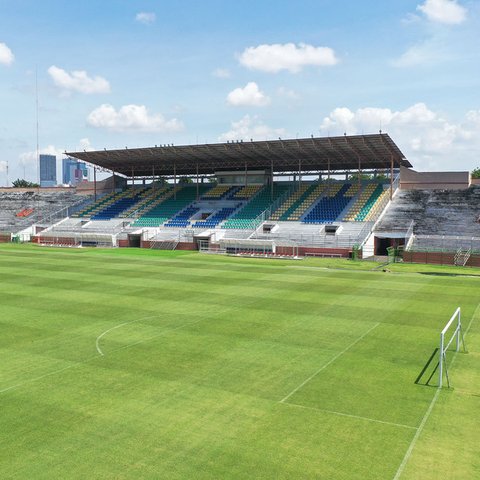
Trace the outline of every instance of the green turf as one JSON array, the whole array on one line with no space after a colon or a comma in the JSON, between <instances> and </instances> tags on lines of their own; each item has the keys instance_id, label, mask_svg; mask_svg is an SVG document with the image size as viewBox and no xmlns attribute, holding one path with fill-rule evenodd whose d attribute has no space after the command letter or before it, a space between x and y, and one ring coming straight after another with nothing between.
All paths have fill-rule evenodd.
<instances>
[{"instance_id":1,"label":"green turf","mask_svg":"<svg viewBox=\"0 0 480 480\"><path fill-rule=\"evenodd\" d=\"M192 253L121 249L114 250L62 249L1 245L0 250L0 404L1 478L16 479L241 479L254 478L277 479L480 479L480 432L475 423L480 411L480 279L478 270L424 266L391 265L385 273L380 264L314 259L295 261L241 259ZM472 322L466 338L469 354L450 355L452 388L437 393L435 376L425 385L431 366L422 378L417 378L438 343L439 331L460 304L465 328Z\"/></svg>"}]
</instances>

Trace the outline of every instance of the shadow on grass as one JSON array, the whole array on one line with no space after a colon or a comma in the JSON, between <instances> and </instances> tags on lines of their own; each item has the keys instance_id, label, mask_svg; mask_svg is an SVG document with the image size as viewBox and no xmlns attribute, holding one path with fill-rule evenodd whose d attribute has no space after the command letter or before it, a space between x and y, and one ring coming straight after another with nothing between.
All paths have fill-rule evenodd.
<instances>
[{"instance_id":1,"label":"shadow on grass","mask_svg":"<svg viewBox=\"0 0 480 480\"><path fill-rule=\"evenodd\" d=\"M417 272L422 275L439 276L455 277L459 276L474 277L480 277L480 275L472 273L457 273L437 272Z\"/></svg>"},{"instance_id":2,"label":"shadow on grass","mask_svg":"<svg viewBox=\"0 0 480 480\"><path fill-rule=\"evenodd\" d=\"M428 360L419 374L415 380L414 384L432 387L438 387L438 382L434 381L432 384L431 382L434 377L436 381L435 373L437 372L439 365L438 359L438 354L439 348L435 348L432 353Z\"/></svg>"}]
</instances>

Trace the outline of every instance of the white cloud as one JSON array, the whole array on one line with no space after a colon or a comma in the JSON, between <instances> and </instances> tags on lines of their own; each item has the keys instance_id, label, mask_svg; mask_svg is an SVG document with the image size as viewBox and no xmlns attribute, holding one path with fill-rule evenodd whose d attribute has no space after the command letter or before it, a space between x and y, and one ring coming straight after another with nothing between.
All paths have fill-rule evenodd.
<instances>
[{"instance_id":1,"label":"white cloud","mask_svg":"<svg viewBox=\"0 0 480 480\"><path fill-rule=\"evenodd\" d=\"M328 47L315 47L301 42L298 46L293 43L285 44L264 44L254 47L246 48L239 58L240 63L248 68L272 73L276 73L282 70L287 70L293 73L301 71L303 67L310 66L332 66L338 63L334 50Z\"/></svg>"},{"instance_id":2,"label":"white cloud","mask_svg":"<svg viewBox=\"0 0 480 480\"><path fill-rule=\"evenodd\" d=\"M228 69L220 68L216 68L212 73L213 76L215 77L224 79L229 78L231 77L231 73Z\"/></svg>"},{"instance_id":3,"label":"white cloud","mask_svg":"<svg viewBox=\"0 0 480 480\"><path fill-rule=\"evenodd\" d=\"M37 160L37 151L31 151L25 152L20 154L19 156L21 164L25 166L29 165L31 166L36 164ZM64 155L64 151L58 148L53 145L47 145L49 146L39 149L39 154L43 154L54 155L57 157L57 160L61 159Z\"/></svg>"},{"instance_id":4,"label":"white cloud","mask_svg":"<svg viewBox=\"0 0 480 480\"><path fill-rule=\"evenodd\" d=\"M266 125L259 120L257 116L245 115L243 118L236 122L231 122L231 129L227 132L223 133L219 138L220 141L235 140L240 140L249 141L252 139L257 141L271 139L275 139L281 136L285 136L286 132L285 128L273 128Z\"/></svg>"},{"instance_id":5,"label":"white cloud","mask_svg":"<svg viewBox=\"0 0 480 480\"><path fill-rule=\"evenodd\" d=\"M424 13L428 19L433 22L448 24L458 24L462 23L466 20L467 12L466 8L458 4L457 0L427 0L422 4L417 6L417 9Z\"/></svg>"},{"instance_id":6,"label":"white cloud","mask_svg":"<svg viewBox=\"0 0 480 480\"><path fill-rule=\"evenodd\" d=\"M293 90L289 89L285 87L279 87L277 90L277 94L282 97L292 100L296 100L300 98L299 94Z\"/></svg>"},{"instance_id":7,"label":"white cloud","mask_svg":"<svg viewBox=\"0 0 480 480\"><path fill-rule=\"evenodd\" d=\"M473 168L478 162L475 152L480 150L480 111L473 111L467 112L463 121L456 123L450 121L441 114L431 110L423 103L418 103L400 111L393 111L388 108L377 108L371 107L363 108L353 111L345 107L335 109L323 121L320 128L322 132L332 135L371 133L381 130L390 135L414 166L420 170L449 170Z\"/></svg>"},{"instance_id":8,"label":"white cloud","mask_svg":"<svg viewBox=\"0 0 480 480\"><path fill-rule=\"evenodd\" d=\"M249 82L245 87L241 88L237 88L230 92L227 97L227 103L233 106L267 106L270 102L270 98L263 93L255 82Z\"/></svg>"},{"instance_id":9,"label":"white cloud","mask_svg":"<svg viewBox=\"0 0 480 480\"><path fill-rule=\"evenodd\" d=\"M156 20L156 14L151 12L140 12L136 14L135 19L137 22L145 24L151 24L155 22Z\"/></svg>"},{"instance_id":10,"label":"white cloud","mask_svg":"<svg viewBox=\"0 0 480 480\"><path fill-rule=\"evenodd\" d=\"M88 124L94 127L107 129L113 131L132 131L155 132L173 132L183 129L183 124L175 118L168 120L161 114L150 114L144 105L134 105L134 104L122 106L118 111L111 105L107 104L103 104L95 109L88 115L87 120Z\"/></svg>"},{"instance_id":11,"label":"white cloud","mask_svg":"<svg viewBox=\"0 0 480 480\"><path fill-rule=\"evenodd\" d=\"M110 85L108 81L102 77L96 76L92 78L88 76L87 71L73 71L70 73L53 65L48 70L48 72L56 86L60 88L65 92L69 92L74 91L86 94L105 93L110 92Z\"/></svg>"},{"instance_id":12,"label":"white cloud","mask_svg":"<svg viewBox=\"0 0 480 480\"><path fill-rule=\"evenodd\" d=\"M0 173L5 173L7 170L7 161L0 161Z\"/></svg>"},{"instance_id":13,"label":"white cloud","mask_svg":"<svg viewBox=\"0 0 480 480\"><path fill-rule=\"evenodd\" d=\"M87 138L81 138L79 142L79 148L77 148L77 150L81 150L90 151L94 150L89 139Z\"/></svg>"},{"instance_id":14,"label":"white cloud","mask_svg":"<svg viewBox=\"0 0 480 480\"><path fill-rule=\"evenodd\" d=\"M0 43L0 64L7 65L7 66L12 64L14 60L14 55L10 48L4 43Z\"/></svg>"},{"instance_id":15,"label":"white cloud","mask_svg":"<svg viewBox=\"0 0 480 480\"><path fill-rule=\"evenodd\" d=\"M391 62L393 66L402 68L405 67L428 66L449 60L453 58L448 46L444 45L435 38L431 38L420 44L414 45L404 52L399 58L395 59Z\"/></svg>"}]
</instances>

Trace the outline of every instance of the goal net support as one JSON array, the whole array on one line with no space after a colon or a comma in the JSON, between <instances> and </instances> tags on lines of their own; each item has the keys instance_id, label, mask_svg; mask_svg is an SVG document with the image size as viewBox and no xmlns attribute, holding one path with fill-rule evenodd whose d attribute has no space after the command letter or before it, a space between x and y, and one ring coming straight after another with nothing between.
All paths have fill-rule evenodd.
<instances>
[{"instance_id":1,"label":"goal net support","mask_svg":"<svg viewBox=\"0 0 480 480\"><path fill-rule=\"evenodd\" d=\"M450 387L446 354L452 343L455 342L455 350L457 353L460 349L460 344L462 342L463 350L466 351L461 321L461 309L459 306L441 332L440 337L439 360L439 388L442 388L444 377L446 378L448 387Z\"/></svg>"}]
</instances>

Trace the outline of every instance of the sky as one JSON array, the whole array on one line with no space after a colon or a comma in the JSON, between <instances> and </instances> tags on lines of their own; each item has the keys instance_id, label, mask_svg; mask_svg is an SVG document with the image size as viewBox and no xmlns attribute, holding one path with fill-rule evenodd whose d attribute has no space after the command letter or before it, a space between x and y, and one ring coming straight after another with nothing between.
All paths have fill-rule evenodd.
<instances>
[{"instance_id":1,"label":"sky","mask_svg":"<svg viewBox=\"0 0 480 480\"><path fill-rule=\"evenodd\" d=\"M0 0L0 186L19 178L36 181L37 111L39 151L57 155L58 179L63 151L145 147L154 145L212 143L230 140L257 140L387 132L418 171L471 170L480 166L480 0L202 0Z\"/></svg>"}]
</instances>

